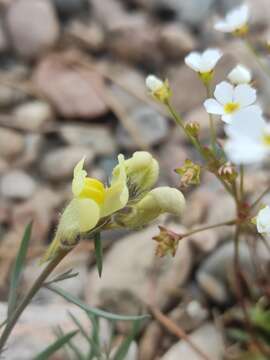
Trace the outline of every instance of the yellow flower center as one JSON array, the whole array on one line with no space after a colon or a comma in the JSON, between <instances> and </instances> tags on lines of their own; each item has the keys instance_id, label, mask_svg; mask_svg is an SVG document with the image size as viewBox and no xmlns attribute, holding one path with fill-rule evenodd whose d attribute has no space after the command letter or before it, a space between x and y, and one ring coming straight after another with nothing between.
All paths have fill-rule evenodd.
<instances>
[{"instance_id":1,"label":"yellow flower center","mask_svg":"<svg viewBox=\"0 0 270 360\"><path fill-rule=\"evenodd\" d=\"M92 178L86 177L84 180L84 186L80 194L80 198L89 198L93 200L99 204L101 204L104 202L105 194L105 188L103 184L99 180Z\"/></svg>"},{"instance_id":2,"label":"yellow flower center","mask_svg":"<svg viewBox=\"0 0 270 360\"><path fill-rule=\"evenodd\" d=\"M234 36L240 37L244 36L248 33L249 29L248 25L246 24L243 25L243 26L235 30L233 33Z\"/></svg>"},{"instance_id":3,"label":"yellow flower center","mask_svg":"<svg viewBox=\"0 0 270 360\"><path fill-rule=\"evenodd\" d=\"M270 135L269 133L265 133L263 136L262 140L264 145L267 145L265 146L270 147Z\"/></svg>"},{"instance_id":4,"label":"yellow flower center","mask_svg":"<svg viewBox=\"0 0 270 360\"><path fill-rule=\"evenodd\" d=\"M224 105L224 110L226 114L230 114L238 110L240 107L239 103L234 102L230 102Z\"/></svg>"}]
</instances>

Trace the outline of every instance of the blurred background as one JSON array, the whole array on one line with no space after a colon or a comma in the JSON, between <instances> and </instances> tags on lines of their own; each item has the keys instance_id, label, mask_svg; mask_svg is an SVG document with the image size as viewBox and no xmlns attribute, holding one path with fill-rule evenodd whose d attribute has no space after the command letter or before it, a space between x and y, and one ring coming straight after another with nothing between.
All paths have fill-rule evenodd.
<instances>
[{"instance_id":1,"label":"blurred background","mask_svg":"<svg viewBox=\"0 0 270 360\"><path fill-rule=\"evenodd\" d=\"M5 317L9 274L26 224L33 218L33 234L22 286L19 290L22 294L36 277L40 270L37 262L53 235L60 211L71 195L70 186L74 166L85 154L87 169L92 176L107 181L119 152L128 156L137 150L149 150L161 162L160 184L179 186L179 178L173 169L181 166L186 158L198 159L197 155L161 107L152 101L145 88L145 77L150 73L169 79L173 92L173 104L184 116L185 120L200 122L202 140L208 141L208 116L201 104L207 96L196 74L183 64L184 57L193 50L203 50L208 47L220 47L225 54L217 68L216 82L224 78L232 67L239 62L251 68L266 115L270 115L270 87L261 71L241 40L228 37L213 30L213 21L241 2L233 0L0 0L0 301L0 321ZM156 223L137 233L109 232L103 240L105 251L103 277L99 279L95 266L92 243L82 242L66 260L59 271L72 267L79 272L79 276L60 285L89 304L119 313L134 314L145 310L145 302L151 303L164 311L204 346L213 360L220 359L223 349L221 332L216 330L212 313L232 306L234 296L228 280L227 267L232 255L231 229L211 230L195 236L180 244L176 258L156 259L155 254L155 243L150 239L159 232ZM75 326L67 315L67 310L74 312L86 324L85 314L47 291L41 291L34 303L26 312L13 334L11 346L6 355L7 359L30 359L55 338L51 328L58 323L66 330ZM187 209L182 220L162 218L161 222L176 230L231 219L234 205L212 176L205 175L200 187L187 190ZM146 324L128 359L154 360L199 359L190 349L152 320ZM270 38L269 0L247 0L251 7L251 38L267 60L262 44ZM246 191L260 190L268 181L266 168L247 172ZM241 250L243 264L249 269L248 249L244 246ZM128 323L121 323L117 330L120 337L128 331ZM104 321L102 333L106 339L110 325ZM78 339L81 349L84 344ZM218 133L223 136L221 126Z\"/></svg>"}]
</instances>

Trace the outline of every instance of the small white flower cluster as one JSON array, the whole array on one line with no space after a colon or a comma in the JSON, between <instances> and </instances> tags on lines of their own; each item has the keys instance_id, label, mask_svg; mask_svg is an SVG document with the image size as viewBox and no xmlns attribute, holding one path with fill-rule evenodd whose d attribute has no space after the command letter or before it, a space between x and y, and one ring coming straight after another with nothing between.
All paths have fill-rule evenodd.
<instances>
[{"instance_id":1,"label":"small white flower cluster","mask_svg":"<svg viewBox=\"0 0 270 360\"><path fill-rule=\"evenodd\" d=\"M206 99L203 105L208 113L219 116L221 120L225 123L225 131L227 138L224 148L228 160L237 165L247 165L262 162L270 153L270 123L266 122L261 107L256 103L257 99L257 93L252 84L252 74L249 69L239 63L227 76L227 81L223 81L214 88L213 98ZM191 52L185 59L185 64L199 75L202 81L209 91L210 80L212 80L215 67L223 55L219 49L214 48L210 48L201 53L197 52ZM214 26L216 30L233 34L237 36L244 36L248 30L248 23L250 15L249 7L244 4L228 13L224 19L217 22ZM270 233L270 206L266 206L259 213L257 217L257 230L261 233ZM165 85L162 81L149 75L146 82L147 86L152 92L160 90Z\"/></svg>"}]
</instances>

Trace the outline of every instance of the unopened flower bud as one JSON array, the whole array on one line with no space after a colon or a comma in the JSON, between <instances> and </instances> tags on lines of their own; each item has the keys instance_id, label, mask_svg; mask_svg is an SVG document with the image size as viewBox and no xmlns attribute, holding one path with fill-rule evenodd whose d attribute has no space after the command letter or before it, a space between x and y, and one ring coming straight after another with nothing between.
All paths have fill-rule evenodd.
<instances>
[{"instance_id":1,"label":"unopened flower bud","mask_svg":"<svg viewBox=\"0 0 270 360\"><path fill-rule=\"evenodd\" d=\"M167 103L169 100L172 94L171 88L170 88L168 80L163 81L154 75L148 75L145 82L147 88L150 92L153 97L158 101L162 103Z\"/></svg>"},{"instance_id":2,"label":"unopened flower bud","mask_svg":"<svg viewBox=\"0 0 270 360\"><path fill-rule=\"evenodd\" d=\"M188 134L193 137L198 137L200 129L200 127L199 123L195 122L189 122L185 124L185 129Z\"/></svg>"},{"instance_id":3,"label":"unopened flower bud","mask_svg":"<svg viewBox=\"0 0 270 360\"><path fill-rule=\"evenodd\" d=\"M185 199L182 193L178 190L174 188L163 186L165 187L158 187L154 189L149 192L139 201L129 208L130 212L126 214L120 215L118 219L116 219L121 225L130 228L139 228L153 221L159 216L164 213L169 213L175 215L180 216L185 206Z\"/></svg>"},{"instance_id":4,"label":"unopened flower bud","mask_svg":"<svg viewBox=\"0 0 270 360\"><path fill-rule=\"evenodd\" d=\"M200 165L193 163L190 159L186 159L184 164L182 167L175 169L175 172L181 175L181 179L180 186L186 187L190 185L197 185L200 183L200 179L201 169Z\"/></svg>"},{"instance_id":5,"label":"unopened flower bud","mask_svg":"<svg viewBox=\"0 0 270 360\"><path fill-rule=\"evenodd\" d=\"M153 237L153 240L157 242L156 255L160 257L164 257L166 255L171 255L174 257L176 253L180 239L182 238L181 234L178 234L162 226L159 226L160 232L157 236Z\"/></svg>"},{"instance_id":6,"label":"unopened flower bud","mask_svg":"<svg viewBox=\"0 0 270 360\"><path fill-rule=\"evenodd\" d=\"M136 151L132 157L124 161L124 165L127 178L127 183L129 191L129 200L132 200L140 195L146 191L151 189L157 181L159 174L159 166L158 162L154 159L150 153L145 151ZM119 170L119 166L114 169L113 174L117 174Z\"/></svg>"},{"instance_id":7,"label":"unopened flower bud","mask_svg":"<svg viewBox=\"0 0 270 360\"><path fill-rule=\"evenodd\" d=\"M218 169L218 173L221 178L226 181L230 183L232 183L237 177L237 172L234 166L229 162L227 162Z\"/></svg>"},{"instance_id":8,"label":"unopened flower bud","mask_svg":"<svg viewBox=\"0 0 270 360\"><path fill-rule=\"evenodd\" d=\"M243 84L247 84L251 82L252 78L252 76L250 70L244 66L240 64L239 64L234 68L233 68L231 72L228 74L228 78L230 81L232 83L236 85Z\"/></svg>"}]
</instances>

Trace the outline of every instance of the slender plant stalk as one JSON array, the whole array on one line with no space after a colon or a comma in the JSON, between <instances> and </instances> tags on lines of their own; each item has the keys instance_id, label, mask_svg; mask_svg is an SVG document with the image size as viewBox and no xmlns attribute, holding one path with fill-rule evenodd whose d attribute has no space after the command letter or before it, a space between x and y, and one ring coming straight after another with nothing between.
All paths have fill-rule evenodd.
<instances>
[{"instance_id":1,"label":"slender plant stalk","mask_svg":"<svg viewBox=\"0 0 270 360\"><path fill-rule=\"evenodd\" d=\"M169 318L165 315L158 309L154 307L150 307L150 310L155 318L167 329L173 334L177 336L180 339L187 342L190 346L202 359L206 360L210 360L209 356L200 349L190 338L182 328L181 328L177 325Z\"/></svg>"},{"instance_id":2,"label":"slender plant stalk","mask_svg":"<svg viewBox=\"0 0 270 360\"><path fill-rule=\"evenodd\" d=\"M217 137L216 132L216 128L214 122L213 115L209 113L208 112L209 120L210 135L211 145L214 152L215 148L216 140ZM210 84L206 84L205 86L207 94L207 98L211 98L212 96L211 90L210 88Z\"/></svg>"},{"instance_id":3,"label":"slender plant stalk","mask_svg":"<svg viewBox=\"0 0 270 360\"><path fill-rule=\"evenodd\" d=\"M270 186L268 186L262 193L255 201L251 206L250 209L254 209L260 202L265 195L270 191Z\"/></svg>"},{"instance_id":4,"label":"slender plant stalk","mask_svg":"<svg viewBox=\"0 0 270 360\"><path fill-rule=\"evenodd\" d=\"M244 199L244 166L242 165L240 165L240 195L242 202Z\"/></svg>"},{"instance_id":5,"label":"slender plant stalk","mask_svg":"<svg viewBox=\"0 0 270 360\"><path fill-rule=\"evenodd\" d=\"M215 224L198 228L190 231L191 232L184 233L186 234L181 235L181 238L184 238L197 233L205 231L210 229L214 229L219 227L226 226L235 225L237 221L238 220L234 220L236 219L232 220Z\"/></svg>"},{"instance_id":6,"label":"slender plant stalk","mask_svg":"<svg viewBox=\"0 0 270 360\"><path fill-rule=\"evenodd\" d=\"M189 139L197 150L201 155L205 161L207 161L206 157L205 157L203 149L199 141L195 138L189 135L186 131L182 117L175 111L172 105L169 102L165 104L169 112L176 123L178 125L179 125ZM235 196L232 190L224 180L219 176L217 172L214 173L217 178L222 184L223 186L232 197L235 198Z\"/></svg>"},{"instance_id":7,"label":"slender plant stalk","mask_svg":"<svg viewBox=\"0 0 270 360\"><path fill-rule=\"evenodd\" d=\"M262 60L259 53L258 52L254 47L251 42L247 39L244 41L246 46L251 53L255 59L257 63L264 73L269 77L270 77L270 69Z\"/></svg>"},{"instance_id":8,"label":"slender plant stalk","mask_svg":"<svg viewBox=\"0 0 270 360\"><path fill-rule=\"evenodd\" d=\"M72 249L65 250L61 249L57 256L52 260L48 264L36 280L33 285L17 307L7 320L7 324L2 333L0 340L0 352L3 351L5 345L13 329L22 313L27 306L31 301L36 294L43 285L44 282L56 267L62 260Z\"/></svg>"}]
</instances>

